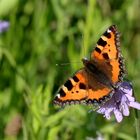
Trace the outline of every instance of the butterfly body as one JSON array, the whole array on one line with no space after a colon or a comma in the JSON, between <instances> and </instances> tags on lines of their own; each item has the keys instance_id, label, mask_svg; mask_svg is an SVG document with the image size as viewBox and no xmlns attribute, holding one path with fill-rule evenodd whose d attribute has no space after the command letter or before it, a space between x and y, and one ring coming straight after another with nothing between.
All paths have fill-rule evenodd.
<instances>
[{"instance_id":1,"label":"butterfly body","mask_svg":"<svg viewBox=\"0 0 140 140\"><path fill-rule=\"evenodd\" d=\"M113 87L113 83L112 82L109 78L105 73L98 69L96 62L92 60L90 60L83 58L82 60L85 67L85 71L87 72L90 77L90 74L92 78L93 77L99 82L102 84L107 86L108 87L112 88Z\"/></svg>"},{"instance_id":2,"label":"butterfly body","mask_svg":"<svg viewBox=\"0 0 140 140\"><path fill-rule=\"evenodd\" d=\"M58 91L57 95L55 96L54 103L58 105L63 106L67 104L72 104L83 103L83 102L87 104L101 104L107 100L109 98L111 98L111 96L114 92L115 88L115 85L123 79L125 71L125 69L122 54L121 56L120 48L119 33L115 25L112 25L106 30L97 42L95 49L91 52L91 58L88 60L87 58L83 58L82 61L84 65L85 66L75 73L73 77L71 77L62 85Z\"/></svg>"}]
</instances>

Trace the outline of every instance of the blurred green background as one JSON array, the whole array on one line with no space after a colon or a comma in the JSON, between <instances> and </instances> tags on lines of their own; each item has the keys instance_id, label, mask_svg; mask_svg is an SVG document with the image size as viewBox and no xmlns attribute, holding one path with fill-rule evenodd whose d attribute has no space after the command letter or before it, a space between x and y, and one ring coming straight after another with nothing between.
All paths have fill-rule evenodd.
<instances>
[{"instance_id":1,"label":"blurred green background","mask_svg":"<svg viewBox=\"0 0 140 140\"><path fill-rule=\"evenodd\" d=\"M100 36L111 24L116 24L121 34L121 46L128 73L126 79L132 81L137 99L140 102L140 53L140 1L138 0L83 0L29 0L0 0L0 20L7 20L10 22L10 26L7 32L0 34L0 139L11 140L21 139L26 140L93 140L101 135L106 140L135 140L136 137L134 111L131 109L131 115L127 117L118 125L113 117L110 121L105 120L102 115L100 115L95 112L88 113L91 108L81 105L71 106L64 109L59 109L53 105L52 101L57 90L66 79L73 74L76 70L82 66L81 58L86 56L88 57ZM63 66L56 66L56 64L61 64L70 62L70 64Z\"/></svg>"}]
</instances>

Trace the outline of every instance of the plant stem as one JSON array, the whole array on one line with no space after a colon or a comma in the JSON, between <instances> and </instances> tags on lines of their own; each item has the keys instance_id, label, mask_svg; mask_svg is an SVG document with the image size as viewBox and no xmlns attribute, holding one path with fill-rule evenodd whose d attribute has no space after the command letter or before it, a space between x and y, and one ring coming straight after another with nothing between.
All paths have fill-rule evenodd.
<instances>
[{"instance_id":1,"label":"plant stem","mask_svg":"<svg viewBox=\"0 0 140 140\"><path fill-rule=\"evenodd\" d=\"M138 110L135 109L135 120L136 130L137 140L140 140L140 121L138 113Z\"/></svg>"},{"instance_id":2,"label":"plant stem","mask_svg":"<svg viewBox=\"0 0 140 140\"><path fill-rule=\"evenodd\" d=\"M81 53L81 56L84 56L86 52L87 55L88 46L89 48L90 39L90 35L92 28L93 20L93 16L95 5L95 0L88 0L87 13L86 17L86 21L84 29L83 41L83 45Z\"/></svg>"}]
</instances>

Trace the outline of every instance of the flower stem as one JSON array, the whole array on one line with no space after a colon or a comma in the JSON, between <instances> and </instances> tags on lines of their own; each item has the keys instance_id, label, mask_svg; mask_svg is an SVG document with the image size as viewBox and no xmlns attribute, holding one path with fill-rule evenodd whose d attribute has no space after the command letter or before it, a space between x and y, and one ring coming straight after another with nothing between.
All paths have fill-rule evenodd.
<instances>
[{"instance_id":1,"label":"flower stem","mask_svg":"<svg viewBox=\"0 0 140 140\"><path fill-rule=\"evenodd\" d=\"M140 121L138 113L138 110L135 109L135 120L136 130L137 140L140 140Z\"/></svg>"},{"instance_id":2,"label":"flower stem","mask_svg":"<svg viewBox=\"0 0 140 140\"><path fill-rule=\"evenodd\" d=\"M136 134L137 140L140 140L140 121L139 114L137 109L134 109L135 115L135 122L136 130ZM135 98L135 92L133 90L134 96Z\"/></svg>"}]
</instances>

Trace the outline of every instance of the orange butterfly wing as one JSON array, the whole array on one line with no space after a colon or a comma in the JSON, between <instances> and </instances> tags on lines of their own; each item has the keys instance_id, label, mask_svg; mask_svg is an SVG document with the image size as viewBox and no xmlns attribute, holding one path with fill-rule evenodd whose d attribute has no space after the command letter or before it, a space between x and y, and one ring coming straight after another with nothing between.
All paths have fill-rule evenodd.
<instances>
[{"instance_id":1,"label":"orange butterfly wing","mask_svg":"<svg viewBox=\"0 0 140 140\"><path fill-rule=\"evenodd\" d=\"M61 86L54 100L54 104L57 104L62 106L66 104L80 103L82 101L86 99L88 95L87 96L87 92L86 88L87 90L86 78L86 74L83 70L79 70L75 75L67 80L64 85Z\"/></svg>"},{"instance_id":2,"label":"orange butterfly wing","mask_svg":"<svg viewBox=\"0 0 140 140\"><path fill-rule=\"evenodd\" d=\"M95 78L92 74L88 73L87 72L88 86L87 91L88 95L86 99L86 103L88 104L92 104L96 103L97 104L101 104L107 100L111 98L112 94L114 93L114 89L111 88L105 85L98 81L99 80Z\"/></svg>"},{"instance_id":3,"label":"orange butterfly wing","mask_svg":"<svg viewBox=\"0 0 140 140\"><path fill-rule=\"evenodd\" d=\"M107 29L98 41L96 46L94 50L91 54L91 60L95 61L97 65L97 67L103 71L111 80L114 83L121 81L122 81L123 77L124 77L125 69L123 58L120 51L120 34L117 30L117 28L114 24Z\"/></svg>"},{"instance_id":4,"label":"orange butterfly wing","mask_svg":"<svg viewBox=\"0 0 140 140\"><path fill-rule=\"evenodd\" d=\"M115 25L112 25L107 29L98 41L96 46L92 53L91 54L91 60L89 60L94 62L99 71L100 69L110 80L113 84L117 84L115 83L122 81L123 77L124 77L125 69L124 65L123 58L120 51L120 36ZM98 87L98 91L97 89L96 91L93 87L91 91L89 88L87 103L92 103L96 96L101 98L98 100L102 100L102 98L106 95L112 95L109 93L114 93L114 90L112 90L108 87L106 85L106 87L102 89L100 83L96 83L95 87ZM93 90L94 89L94 92Z\"/></svg>"},{"instance_id":5,"label":"orange butterfly wing","mask_svg":"<svg viewBox=\"0 0 140 140\"><path fill-rule=\"evenodd\" d=\"M87 104L101 103L104 99L104 102L108 97L109 99L110 93L113 91L107 87L106 87L100 83L93 77L91 77L91 75L84 70L86 69L81 69L81 70L77 72L74 76L68 79L62 87L61 86L54 100L54 104L61 105L59 106L63 106L67 104L78 104L86 101Z\"/></svg>"},{"instance_id":6,"label":"orange butterfly wing","mask_svg":"<svg viewBox=\"0 0 140 140\"><path fill-rule=\"evenodd\" d=\"M99 81L103 81L97 79L98 76L96 77L92 74L87 71L86 70L86 66L85 68L77 72L73 77L69 78L65 83L59 90L54 100L54 103L62 106L66 104L73 104L80 103L84 101L88 104L99 103L99 104L106 100L106 99L111 97L112 93L114 93L114 89L111 88ZM95 64L99 71L103 72L113 84L117 83L117 82L121 81L124 75L125 68L124 67L123 58L121 54L119 44L121 43L119 42L120 38L119 33L115 25L111 25L101 37L98 41L96 47L92 53L91 54L91 60L88 62L92 64L92 63Z\"/></svg>"}]
</instances>

